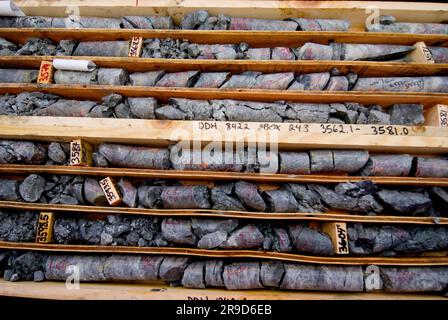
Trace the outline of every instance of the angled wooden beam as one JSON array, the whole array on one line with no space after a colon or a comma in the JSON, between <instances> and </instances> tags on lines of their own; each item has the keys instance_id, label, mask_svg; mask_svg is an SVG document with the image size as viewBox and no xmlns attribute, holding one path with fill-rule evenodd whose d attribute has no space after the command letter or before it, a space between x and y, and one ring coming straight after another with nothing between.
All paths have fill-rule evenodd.
<instances>
[{"instance_id":1,"label":"angled wooden beam","mask_svg":"<svg viewBox=\"0 0 448 320\"><path fill-rule=\"evenodd\" d=\"M0 201L0 208L8 209L46 211L63 212L68 212L73 214L103 216L107 214L140 215L168 217L195 217L202 218L206 217L217 218L234 218L243 219L276 220L281 221L286 220L330 222L351 222L385 224L409 224L432 225L448 225L448 218L432 217L396 216L386 215L371 216L350 214L346 212L330 211L323 213L275 213L259 212L237 211L182 209L177 210L169 209L152 209L121 207L77 205L49 204L19 202L13 201Z\"/></svg>"}]
</instances>

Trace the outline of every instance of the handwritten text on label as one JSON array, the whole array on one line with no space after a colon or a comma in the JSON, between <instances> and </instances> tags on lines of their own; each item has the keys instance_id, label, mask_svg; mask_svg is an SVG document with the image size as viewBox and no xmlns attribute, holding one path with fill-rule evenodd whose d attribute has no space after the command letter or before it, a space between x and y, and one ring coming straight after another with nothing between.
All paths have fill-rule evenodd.
<instances>
[{"instance_id":1,"label":"handwritten text on label","mask_svg":"<svg viewBox=\"0 0 448 320\"><path fill-rule=\"evenodd\" d=\"M224 130L228 132L237 132L241 131L248 132L252 131L257 132L263 131L266 132L292 132L299 133L322 134L334 134L343 135L347 134L362 135L379 135L402 136L413 135L407 126L387 125L362 125L340 124L319 124L313 123L309 124L297 123L263 123L241 122L220 122L198 121L198 130L210 131L212 130L217 131ZM446 121L446 111L445 113L445 123Z\"/></svg>"},{"instance_id":2,"label":"handwritten text on label","mask_svg":"<svg viewBox=\"0 0 448 320\"><path fill-rule=\"evenodd\" d=\"M70 165L77 166L90 166L93 164L92 155L92 146L89 144L79 139L75 140L70 143Z\"/></svg>"},{"instance_id":3,"label":"handwritten text on label","mask_svg":"<svg viewBox=\"0 0 448 320\"><path fill-rule=\"evenodd\" d=\"M100 186L102 189L104 193L109 204L113 206L119 204L122 200L113 180L109 177L99 181Z\"/></svg>"},{"instance_id":4,"label":"handwritten text on label","mask_svg":"<svg viewBox=\"0 0 448 320\"><path fill-rule=\"evenodd\" d=\"M37 224L36 242L41 243L50 243L52 242L52 238L54 219L54 213L52 212L41 212L39 216L38 225Z\"/></svg>"},{"instance_id":5,"label":"handwritten text on label","mask_svg":"<svg viewBox=\"0 0 448 320\"><path fill-rule=\"evenodd\" d=\"M52 62L48 61L42 61L40 67L38 76L37 83L47 84L52 82L53 72L54 68L53 67Z\"/></svg>"},{"instance_id":6,"label":"handwritten text on label","mask_svg":"<svg viewBox=\"0 0 448 320\"><path fill-rule=\"evenodd\" d=\"M130 57L140 57L142 49L143 41L143 37L133 36L130 42L129 54L127 55Z\"/></svg>"}]
</instances>

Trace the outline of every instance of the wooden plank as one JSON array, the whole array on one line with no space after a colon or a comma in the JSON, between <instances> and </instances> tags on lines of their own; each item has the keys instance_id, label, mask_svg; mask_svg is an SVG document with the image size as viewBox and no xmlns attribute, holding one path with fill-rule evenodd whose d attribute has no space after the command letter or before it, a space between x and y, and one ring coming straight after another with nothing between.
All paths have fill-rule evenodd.
<instances>
[{"instance_id":1,"label":"wooden plank","mask_svg":"<svg viewBox=\"0 0 448 320\"><path fill-rule=\"evenodd\" d=\"M225 44L238 44L245 41L252 47L268 47L283 46L295 48L306 42L312 42L326 44L335 42L340 43L365 43L380 44L413 45L417 42L424 42L429 46L448 46L448 35L439 34L435 35L423 34L378 33L353 31L343 32L321 31L240 31L229 30L223 31L215 30L211 31L205 30L166 30L122 29L117 30L105 29L75 29L53 28L30 29L20 28L0 28L0 36L14 43L24 43L30 38L46 38L56 42L63 40L90 41L105 41L129 39L134 36L146 38L162 38L185 39L195 43L208 44L218 43Z\"/></svg>"},{"instance_id":2,"label":"wooden plank","mask_svg":"<svg viewBox=\"0 0 448 320\"><path fill-rule=\"evenodd\" d=\"M425 115L425 125L427 126L448 127L448 105L437 104L426 109Z\"/></svg>"},{"instance_id":3,"label":"wooden plank","mask_svg":"<svg viewBox=\"0 0 448 320\"><path fill-rule=\"evenodd\" d=\"M6 139L29 140L31 136L35 140L71 141L75 136L90 143L113 142L131 144L141 144L166 147L176 141L189 141L204 145L211 143L233 143L243 144L272 143L281 150L300 150L321 148L330 149L364 149L370 151L401 153L439 154L448 152L447 128L433 127L406 127L410 134L404 135L372 134L375 126L365 124L359 134L345 131L336 133L318 133L319 124L308 124L314 131L305 132L291 131L288 123L275 124L279 129L270 130L272 123L265 124L252 122L246 124L251 130L241 130L227 131L225 122L210 122L214 127L210 129L202 129L204 121L185 121L95 118L0 116L0 137Z\"/></svg>"},{"instance_id":4,"label":"wooden plank","mask_svg":"<svg viewBox=\"0 0 448 320\"><path fill-rule=\"evenodd\" d=\"M318 18L345 18L350 20L353 30L363 30L365 26L365 20L371 14L365 10L373 6L379 9L382 15L394 15L398 21L409 22L429 22L440 23L448 20L447 5L440 3L419 3L371 1L263 1L218 0L211 2L205 2L201 0L184 0L180 2L175 0L141 0L137 3L133 0L118 1L100 0L92 2L80 0L59 1L49 0L15 0L16 4L28 15L67 16L67 6L76 6L79 10L80 15L114 17L120 17L126 15L170 15L179 23L184 13L206 8L213 15L224 14L236 17L244 17L274 19L283 19L291 17Z\"/></svg>"},{"instance_id":5,"label":"wooden plank","mask_svg":"<svg viewBox=\"0 0 448 320\"><path fill-rule=\"evenodd\" d=\"M25 175L34 173L39 174L49 174L68 175L125 177L129 177L147 179L155 178L160 179L168 179L202 181L226 181L243 180L256 182L273 183L321 183L330 184L368 180L372 181L379 185L412 186L431 186L448 187L448 178L394 177L370 176L323 175L317 174L308 175L286 174L253 173L235 172L203 171L167 170L122 168L84 167L59 166L55 165L31 165L9 164L0 164L0 174L16 174Z\"/></svg>"},{"instance_id":6,"label":"wooden plank","mask_svg":"<svg viewBox=\"0 0 448 320\"><path fill-rule=\"evenodd\" d=\"M18 94L22 92L30 92L37 91L59 95L68 99L89 100L101 101L101 98L111 93L117 93L126 97L153 97L159 100L159 102L167 102L170 97L211 100L212 99L231 99L255 101L276 101L283 100L295 102L325 103L348 102L356 102L367 105L376 104L387 107L395 103L420 103L427 107L437 104L448 104L448 94L442 93L404 93L382 92L356 92L352 91L346 92L306 91L265 90L251 89L226 90L195 88L172 88L128 86L106 86L94 85L90 86L76 85L51 85L2 83L0 87L0 94Z\"/></svg>"},{"instance_id":7,"label":"wooden plank","mask_svg":"<svg viewBox=\"0 0 448 320\"><path fill-rule=\"evenodd\" d=\"M448 218L430 217L396 216L388 216L387 214L379 216L372 216L358 215L334 211L328 211L324 213L275 213L257 212L235 211L185 209L174 210L170 209L150 209L119 207L76 205L50 204L32 203L9 201L0 201L0 208L7 209L34 210L42 210L58 212L68 212L81 215L114 214L123 214L142 215L166 217L196 217L203 218L207 217L222 218L255 219L275 220L320 221L353 222L383 224L409 224L432 225L448 225Z\"/></svg>"},{"instance_id":8,"label":"wooden plank","mask_svg":"<svg viewBox=\"0 0 448 320\"><path fill-rule=\"evenodd\" d=\"M25 298L59 300L183 300L350 300L354 299L359 300L447 300L443 297L435 294L423 294L371 293L316 292L307 291L253 290L234 290L230 291L223 289L190 289L182 287L174 287L163 284L123 283L94 283L82 282L79 287L83 290L68 290L64 282L47 281L38 283L30 281L16 282L11 282L0 279L0 296L19 297Z\"/></svg>"},{"instance_id":9,"label":"wooden plank","mask_svg":"<svg viewBox=\"0 0 448 320\"><path fill-rule=\"evenodd\" d=\"M448 265L448 257L439 256L407 257L367 257L331 256L327 257L321 256L315 256L287 253L273 252L250 250L209 250L193 248L161 247L116 246L80 245L50 244L27 242L14 242L0 241L0 248L11 250L27 250L49 252L73 252L86 253L143 254L192 256L204 258L230 258L234 259L247 258L265 259L286 261L304 263L334 265L361 265L365 266L369 265L388 266L444 266Z\"/></svg>"},{"instance_id":10,"label":"wooden plank","mask_svg":"<svg viewBox=\"0 0 448 320\"><path fill-rule=\"evenodd\" d=\"M446 75L448 72L448 64L409 63L405 62L347 61L316 61L296 60L292 61L278 60L274 61L266 60L218 60L174 59L164 59L121 57L72 57L70 56L63 59L78 60L92 60L98 67L113 68L123 68L131 72L141 72L159 70L164 70L172 72L197 70L202 71L224 71L232 73L241 73L247 71L257 71L266 73L287 72L305 73L324 72L328 72L335 67L343 74L354 72L363 77L412 76L425 76ZM0 67L5 68L33 68L38 69L40 65L41 61L51 61L55 58L61 58L50 56L4 56L0 58Z\"/></svg>"}]
</instances>

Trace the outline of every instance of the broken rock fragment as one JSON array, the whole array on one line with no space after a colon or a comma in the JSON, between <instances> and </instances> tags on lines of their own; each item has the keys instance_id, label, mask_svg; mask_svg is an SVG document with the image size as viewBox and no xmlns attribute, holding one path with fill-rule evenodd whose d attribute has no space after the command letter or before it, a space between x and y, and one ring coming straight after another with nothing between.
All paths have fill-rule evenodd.
<instances>
[{"instance_id":1,"label":"broken rock fragment","mask_svg":"<svg viewBox=\"0 0 448 320\"><path fill-rule=\"evenodd\" d=\"M130 181L123 177L118 181L117 186L121 195L122 195L122 202L128 206L131 207L137 207L137 189Z\"/></svg>"},{"instance_id":2,"label":"broken rock fragment","mask_svg":"<svg viewBox=\"0 0 448 320\"><path fill-rule=\"evenodd\" d=\"M186 268L183 274L182 281L181 280L182 286L183 286L187 288L205 288L204 272L205 270L205 262L201 261L197 261L190 263Z\"/></svg>"},{"instance_id":3,"label":"broken rock fragment","mask_svg":"<svg viewBox=\"0 0 448 320\"><path fill-rule=\"evenodd\" d=\"M165 71L150 71L146 72L135 72L129 75L130 83L133 86L155 86L156 84L162 77L165 73Z\"/></svg>"},{"instance_id":4,"label":"broken rock fragment","mask_svg":"<svg viewBox=\"0 0 448 320\"><path fill-rule=\"evenodd\" d=\"M300 224L294 225L289 225L289 233L291 237L292 242L295 247L297 251L314 255L333 255L333 245L329 236L321 232L306 227Z\"/></svg>"},{"instance_id":5,"label":"broken rock fragment","mask_svg":"<svg viewBox=\"0 0 448 320\"><path fill-rule=\"evenodd\" d=\"M257 185L242 181L238 181L235 185L235 192L237 196L242 203L244 205L250 209L258 211L266 211L266 205L263 199L259 193Z\"/></svg>"},{"instance_id":6,"label":"broken rock fragment","mask_svg":"<svg viewBox=\"0 0 448 320\"><path fill-rule=\"evenodd\" d=\"M205 265L205 277L204 275L206 286L217 287L224 287L224 284L222 276L224 266L224 262L221 260L206 260Z\"/></svg>"},{"instance_id":7,"label":"broken rock fragment","mask_svg":"<svg viewBox=\"0 0 448 320\"><path fill-rule=\"evenodd\" d=\"M445 289L448 283L448 269L443 267L426 268L418 267L405 267L401 268L393 267L380 267L380 273L384 286L384 290L391 292L417 292L432 291L436 292Z\"/></svg>"},{"instance_id":8,"label":"broken rock fragment","mask_svg":"<svg viewBox=\"0 0 448 320\"><path fill-rule=\"evenodd\" d=\"M271 212L280 212L285 213L292 212L297 212L299 206L296 200L291 192L287 190L282 189L280 190L269 190L264 192L265 199Z\"/></svg>"},{"instance_id":9,"label":"broken rock fragment","mask_svg":"<svg viewBox=\"0 0 448 320\"><path fill-rule=\"evenodd\" d=\"M84 186L84 196L87 202L93 205L99 206L103 206L108 204L107 200L104 193L97 180L93 178L88 177L85 179Z\"/></svg>"},{"instance_id":10,"label":"broken rock fragment","mask_svg":"<svg viewBox=\"0 0 448 320\"><path fill-rule=\"evenodd\" d=\"M127 57L129 50L129 41L81 41L77 46L73 53L73 56L100 56L123 57Z\"/></svg>"},{"instance_id":11,"label":"broken rock fragment","mask_svg":"<svg viewBox=\"0 0 448 320\"><path fill-rule=\"evenodd\" d=\"M162 221L161 229L163 237L168 241L175 243L181 244L192 245L196 245L197 241L197 236L193 233L192 228L191 221L187 219L181 219L167 218Z\"/></svg>"},{"instance_id":12,"label":"broken rock fragment","mask_svg":"<svg viewBox=\"0 0 448 320\"><path fill-rule=\"evenodd\" d=\"M249 48L245 53L244 55L246 60L270 60L271 58L271 49L269 48Z\"/></svg>"},{"instance_id":13,"label":"broken rock fragment","mask_svg":"<svg viewBox=\"0 0 448 320\"><path fill-rule=\"evenodd\" d=\"M67 117L86 117L90 116L91 112L97 104L92 101L88 101L68 100L62 99L44 108L37 110L36 115L41 116Z\"/></svg>"},{"instance_id":14,"label":"broken rock fragment","mask_svg":"<svg viewBox=\"0 0 448 320\"><path fill-rule=\"evenodd\" d=\"M166 149L153 148L115 144L106 144L108 143L99 145L99 151L108 161L108 162L114 166L123 167L143 168L158 169L168 169L170 165L169 160L169 151Z\"/></svg>"},{"instance_id":15,"label":"broken rock fragment","mask_svg":"<svg viewBox=\"0 0 448 320\"><path fill-rule=\"evenodd\" d=\"M163 188L161 196L164 208L169 208L174 209L178 208L203 209L209 209L211 206L209 199L209 191L208 187L204 186L171 186Z\"/></svg>"},{"instance_id":16,"label":"broken rock fragment","mask_svg":"<svg viewBox=\"0 0 448 320\"><path fill-rule=\"evenodd\" d=\"M153 119L155 118L155 114L154 112L157 106L157 101L155 98L149 97L135 97L133 98L128 98L127 100L129 104L131 113L136 117L140 119Z\"/></svg>"},{"instance_id":17,"label":"broken rock fragment","mask_svg":"<svg viewBox=\"0 0 448 320\"><path fill-rule=\"evenodd\" d=\"M362 268L358 266L352 266L348 267L336 266L304 265L284 263L285 275L281 284L280 288L288 290L302 290L347 291L362 292L364 287Z\"/></svg>"},{"instance_id":18,"label":"broken rock fragment","mask_svg":"<svg viewBox=\"0 0 448 320\"><path fill-rule=\"evenodd\" d=\"M44 191L45 185L46 182L44 178L40 176L35 174L31 174L25 178L19 187L19 191L22 198L27 202L35 202L40 199Z\"/></svg>"},{"instance_id":19,"label":"broken rock fragment","mask_svg":"<svg viewBox=\"0 0 448 320\"><path fill-rule=\"evenodd\" d=\"M199 77L194 86L194 87L199 88L218 88L225 82L228 77L230 73L228 72L202 72L199 76Z\"/></svg>"},{"instance_id":20,"label":"broken rock fragment","mask_svg":"<svg viewBox=\"0 0 448 320\"><path fill-rule=\"evenodd\" d=\"M163 258L159 256L143 256L121 255L108 256L104 265L104 275L107 280L124 280L133 281L137 280L144 281L157 281L159 269L162 262Z\"/></svg>"},{"instance_id":21,"label":"broken rock fragment","mask_svg":"<svg viewBox=\"0 0 448 320\"><path fill-rule=\"evenodd\" d=\"M48 157L53 161L56 163L61 164L65 163L67 159L67 157L60 143L53 142L49 144L48 149Z\"/></svg>"},{"instance_id":22,"label":"broken rock fragment","mask_svg":"<svg viewBox=\"0 0 448 320\"><path fill-rule=\"evenodd\" d=\"M211 233L207 234L200 239L197 244L197 247L203 249L213 249L218 247L222 245L225 241L227 238L227 233L223 231L218 230L218 231Z\"/></svg>"},{"instance_id":23,"label":"broken rock fragment","mask_svg":"<svg viewBox=\"0 0 448 320\"><path fill-rule=\"evenodd\" d=\"M103 85L114 85L118 86L121 85L125 85L129 80L129 78L127 70L119 68L100 68L98 71L97 78L98 84Z\"/></svg>"},{"instance_id":24,"label":"broken rock fragment","mask_svg":"<svg viewBox=\"0 0 448 320\"><path fill-rule=\"evenodd\" d=\"M241 263L236 262L228 265L224 266L223 277L223 281L226 288L230 290L253 289L264 288L260 282L260 264L257 262L239 262Z\"/></svg>"},{"instance_id":25,"label":"broken rock fragment","mask_svg":"<svg viewBox=\"0 0 448 320\"><path fill-rule=\"evenodd\" d=\"M395 104L390 107L389 111L390 117L390 123L394 125L419 125L424 123L423 109L423 105L419 104Z\"/></svg>"},{"instance_id":26,"label":"broken rock fragment","mask_svg":"<svg viewBox=\"0 0 448 320\"><path fill-rule=\"evenodd\" d=\"M361 171L362 175L373 176L408 176L410 172L412 166L412 162L413 158L409 155L386 155L374 154L369 156L370 157L365 167Z\"/></svg>"},{"instance_id":27,"label":"broken rock fragment","mask_svg":"<svg viewBox=\"0 0 448 320\"><path fill-rule=\"evenodd\" d=\"M306 42L297 52L297 59L300 60L332 60L333 54L333 50L331 46L327 45L321 45L321 44Z\"/></svg>"},{"instance_id":28,"label":"broken rock fragment","mask_svg":"<svg viewBox=\"0 0 448 320\"><path fill-rule=\"evenodd\" d=\"M416 170L414 174L418 177L440 177L438 178L448 177L448 159L444 158L416 157L414 161Z\"/></svg>"},{"instance_id":29,"label":"broken rock fragment","mask_svg":"<svg viewBox=\"0 0 448 320\"><path fill-rule=\"evenodd\" d=\"M391 190L385 189L378 192L377 194L379 198L382 202L390 207L396 211L403 214L409 214L414 215L423 213L427 211L431 206L431 199L423 194L414 192Z\"/></svg>"},{"instance_id":30,"label":"broken rock fragment","mask_svg":"<svg viewBox=\"0 0 448 320\"><path fill-rule=\"evenodd\" d=\"M0 69L0 83L32 83L36 82L38 75L38 70L18 69Z\"/></svg>"},{"instance_id":31,"label":"broken rock fragment","mask_svg":"<svg viewBox=\"0 0 448 320\"><path fill-rule=\"evenodd\" d=\"M279 287L280 283L285 271L283 266L283 262L279 261L264 261L261 263L260 278L263 286L268 287L272 287L276 288Z\"/></svg>"},{"instance_id":32,"label":"broken rock fragment","mask_svg":"<svg viewBox=\"0 0 448 320\"><path fill-rule=\"evenodd\" d=\"M411 46L401 45L371 44L356 44L348 43L343 45L343 60L352 61L367 61L372 60L379 61L383 61L401 57L415 49Z\"/></svg>"},{"instance_id":33,"label":"broken rock fragment","mask_svg":"<svg viewBox=\"0 0 448 320\"><path fill-rule=\"evenodd\" d=\"M227 234L233 231L238 225L238 220L234 219L202 219L192 218L192 226L194 233L200 237L202 237L208 234L213 233L218 231L222 231Z\"/></svg>"},{"instance_id":34,"label":"broken rock fragment","mask_svg":"<svg viewBox=\"0 0 448 320\"><path fill-rule=\"evenodd\" d=\"M262 72L258 72L248 71L241 74L235 74L230 77L230 79L225 82L220 88L225 89L237 89L235 88L244 89L249 89L253 88L256 84L257 80L257 78L261 73Z\"/></svg>"},{"instance_id":35,"label":"broken rock fragment","mask_svg":"<svg viewBox=\"0 0 448 320\"><path fill-rule=\"evenodd\" d=\"M189 261L189 257L165 257L163 261L160 266L159 273L160 278L165 281L170 282L178 281L182 279L184 272L188 265Z\"/></svg>"},{"instance_id":36,"label":"broken rock fragment","mask_svg":"<svg viewBox=\"0 0 448 320\"><path fill-rule=\"evenodd\" d=\"M279 167L280 165L279 173L292 174L310 174L310 161L308 153L304 152L279 152Z\"/></svg>"},{"instance_id":37,"label":"broken rock fragment","mask_svg":"<svg viewBox=\"0 0 448 320\"><path fill-rule=\"evenodd\" d=\"M0 163L6 164L9 163L39 164L42 164L45 160L46 156L46 152L45 148L41 145L37 143L24 141L0 140Z\"/></svg>"},{"instance_id":38,"label":"broken rock fragment","mask_svg":"<svg viewBox=\"0 0 448 320\"><path fill-rule=\"evenodd\" d=\"M288 19L294 21L299 25L297 30L308 31L346 31L350 28L350 23L348 20L330 19L317 19L295 18L290 18Z\"/></svg>"},{"instance_id":39,"label":"broken rock fragment","mask_svg":"<svg viewBox=\"0 0 448 320\"><path fill-rule=\"evenodd\" d=\"M328 82L330 78L330 72L324 72L322 73L316 73L302 74L296 78L296 82L292 83L288 90L311 90L318 91L322 90L326 87Z\"/></svg>"},{"instance_id":40,"label":"broken rock fragment","mask_svg":"<svg viewBox=\"0 0 448 320\"><path fill-rule=\"evenodd\" d=\"M228 236L227 240L222 243L220 247L226 249L241 249L260 248L264 240L264 236L256 226L251 224L247 225L234 231Z\"/></svg>"},{"instance_id":41,"label":"broken rock fragment","mask_svg":"<svg viewBox=\"0 0 448 320\"><path fill-rule=\"evenodd\" d=\"M309 153L310 157L311 173L328 173L333 172L334 168L333 152L329 150L310 150Z\"/></svg>"},{"instance_id":42,"label":"broken rock fragment","mask_svg":"<svg viewBox=\"0 0 448 320\"><path fill-rule=\"evenodd\" d=\"M229 30L276 30L293 31L297 29L297 23L292 21L270 20L264 19L244 18L232 17L230 20Z\"/></svg>"},{"instance_id":43,"label":"broken rock fragment","mask_svg":"<svg viewBox=\"0 0 448 320\"><path fill-rule=\"evenodd\" d=\"M252 89L265 89L282 90L286 90L294 78L294 73L290 72L288 73L276 73L259 75L256 80L256 82Z\"/></svg>"},{"instance_id":44,"label":"broken rock fragment","mask_svg":"<svg viewBox=\"0 0 448 320\"><path fill-rule=\"evenodd\" d=\"M97 84L97 78L98 70L90 71L77 71L59 70L54 71L54 83L59 84L71 84L88 85Z\"/></svg>"},{"instance_id":45,"label":"broken rock fragment","mask_svg":"<svg viewBox=\"0 0 448 320\"><path fill-rule=\"evenodd\" d=\"M155 84L155 86L166 87L191 87L194 83L199 73L198 71L185 71L187 72L182 72L168 73L162 76L160 80Z\"/></svg>"},{"instance_id":46,"label":"broken rock fragment","mask_svg":"<svg viewBox=\"0 0 448 320\"><path fill-rule=\"evenodd\" d=\"M333 150L334 169L333 172L349 173L349 174L358 172L367 162L369 158L369 154L368 151L363 151L341 150Z\"/></svg>"}]
</instances>

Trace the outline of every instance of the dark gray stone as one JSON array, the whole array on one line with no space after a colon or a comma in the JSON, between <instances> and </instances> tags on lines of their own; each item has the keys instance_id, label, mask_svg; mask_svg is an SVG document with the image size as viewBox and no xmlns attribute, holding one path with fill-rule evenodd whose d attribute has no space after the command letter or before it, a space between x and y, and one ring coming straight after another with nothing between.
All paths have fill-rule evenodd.
<instances>
[{"instance_id":1,"label":"dark gray stone","mask_svg":"<svg viewBox=\"0 0 448 320\"><path fill-rule=\"evenodd\" d=\"M412 214L412 215L424 213L430 209L432 203L430 198L420 193L404 191L390 190L385 189L378 192L377 194L379 198L382 202L390 207L396 211L403 214Z\"/></svg>"},{"instance_id":2,"label":"dark gray stone","mask_svg":"<svg viewBox=\"0 0 448 320\"><path fill-rule=\"evenodd\" d=\"M67 161L67 157L62 147L59 143L55 142L53 142L49 144L48 149L48 157L53 161L56 163L61 164L65 163Z\"/></svg>"},{"instance_id":3,"label":"dark gray stone","mask_svg":"<svg viewBox=\"0 0 448 320\"><path fill-rule=\"evenodd\" d=\"M419 125L424 123L423 109L423 105L419 104L395 104L390 107L389 111L390 117L390 123L394 125Z\"/></svg>"},{"instance_id":4,"label":"dark gray stone","mask_svg":"<svg viewBox=\"0 0 448 320\"><path fill-rule=\"evenodd\" d=\"M35 202L40 199L44 191L45 186L46 182L44 178L35 174L33 174L26 177L20 185L19 190L21 197L27 202Z\"/></svg>"}]
</instances>

